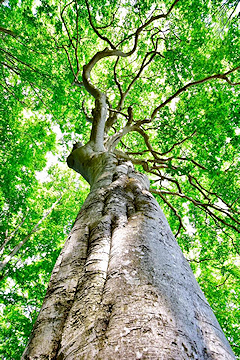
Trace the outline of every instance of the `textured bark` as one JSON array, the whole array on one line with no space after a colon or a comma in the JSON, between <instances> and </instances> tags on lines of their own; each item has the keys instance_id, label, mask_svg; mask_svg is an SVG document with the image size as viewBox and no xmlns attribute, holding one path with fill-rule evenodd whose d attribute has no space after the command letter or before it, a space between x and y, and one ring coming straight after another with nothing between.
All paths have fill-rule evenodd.
<instances>
[{"instance_id":1,"label":"textured bark","mask_svg":"<svg viewBox=\"0 0 240 360\"><path fill-rule=\"evenodd\" d=\"M91 179L91 191L77 218L70 235L55 266L43 306L38 318L29 344L23 355L23 359L62 359L66 360L87 359L159 359L163 360L178 359L205 359L226 360L235 359L231 349L211 309L197 283L190 268L181 251L157 202L148 190L148 180L143 174L135 173L131 163L118 162L113 155L103 153L92 156L89 162L90 175L85 172L85 176Z\"/></svg>"}]
</instances>

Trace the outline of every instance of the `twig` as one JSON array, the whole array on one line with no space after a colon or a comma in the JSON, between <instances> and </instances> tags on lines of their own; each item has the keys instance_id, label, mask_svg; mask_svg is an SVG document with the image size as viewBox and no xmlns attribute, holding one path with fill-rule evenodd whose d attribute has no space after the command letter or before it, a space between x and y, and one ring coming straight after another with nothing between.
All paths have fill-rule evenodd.
<instances>
[{"instance_id":1,"label":"twig","mask_svg":"<svg viewBox=\"0 0 240 360\"><path fill-rule=\"evenodd\" d=\"M180 233L181 228L184 228L182 229L186 230L182 222L181 216L179 215L177 211L167 200L160 192L158 193L157 193L168 206L174 213L177 218L178 218L179 222L179 226L176 234L175 235L176 238ZM152 188L151 190L150 188L150 192L153 193L155 193Z\"/></svg>"},{"instance_id":2,"label":"twig","mask_svg":"<svg viewBox=\"0 0 240 360\"><path fill-rule=\"evenodd\" d=\"M216 285L216 289L217 288L224 285L228 279L231 275L232 274L228 274L225 279L221 284Z\"/></svg>"},{"instance_id":3,"label":"twig","mask_svg":"<svg viewBox=\"0 0 240 360\"><path fill-rule=\"evenodd\" d=\"M170 152L177 146L182 144L186 141L192 137L196 134L196 129L192 134L182 140L178 142L173 145L172 146L170 149L165 152L159 154L162 155L160 156L165 155Z\"/></svg>"}]
</instances>

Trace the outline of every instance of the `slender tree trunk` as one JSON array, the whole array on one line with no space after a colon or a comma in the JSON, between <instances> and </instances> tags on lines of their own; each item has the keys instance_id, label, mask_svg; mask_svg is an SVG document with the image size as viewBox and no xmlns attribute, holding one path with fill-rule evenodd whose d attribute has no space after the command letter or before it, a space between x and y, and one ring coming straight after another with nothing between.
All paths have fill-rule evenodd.
<instances>
[{"instance_id":1,"label":"slender tree trunk","mask_svg":"<svg viewBox=\"0 0 240 360\"><path fill-rule=\"evenodd\" d=\"M10 253L10 254L6 256L4 260L0 263L0 271L2 271L8 264L12 259L18 252L26 242L30 239L33 234L37 232L40 226L44 220L45 220L62 198L62 194L57 200L51 207L42 217L25 238L16 245ZM24 222L26 218L26 216L23 220L17 227L10 236L6 238L1 248L0 252L1 254L1 250L4 251L5 246L6 246L11 239L12 239L19 228ZM3 274L1 278L5 276L5 274Z\"/></svg>"},{"instance_id":2,"label":"slender tree trunk","mask_svg":"<svg viewBox=\"0 0 240 360\"><path fill-rule=\"evenodd\" d=\"M148 180L143 174L135 173L130 162L118 162L114 156L104 153L93 157L90 164L92 183L92 189L78 216L54 269L44 303L36 323L28 346L23 355L23 359L56 359L60 360L93 359L158 359L162 360L201 359L229 360L235 357L211 309L197 283L190 268L181 251L157 202L148 190Z\"/></svg>"}]
</instances>

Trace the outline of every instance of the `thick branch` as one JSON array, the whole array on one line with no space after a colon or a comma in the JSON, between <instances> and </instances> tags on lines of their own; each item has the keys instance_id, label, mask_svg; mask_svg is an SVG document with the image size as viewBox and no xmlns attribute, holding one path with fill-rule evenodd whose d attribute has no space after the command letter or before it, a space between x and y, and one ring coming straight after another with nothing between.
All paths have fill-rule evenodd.
<instances>
[{"instance_id":1,"label":"thick branch","mask_svg":"<svg viewBox=\"0 0 240 360\"><path fill-rule=\"evenodd\" d=\"M87 8L89 17L89 21L92 28L99 38L108 43L113 50L114 50L125 41L133 37L134 37L134 44L132 50L128 52L128 56L133 54L135 51L137 47L138 39L141 32L149 25L155 21L161 18L165 18L166 19L167 17L171 12L179 0L175 0L166 14L162 14L154 16L153 16L141 26L132 34L130 35L115 46L106 36L101 35L97 29L94 25L92 21L92 19L89 5L88 0L85 0L85 1Z\"/></svg>"},{"instance_id":2,"label":"thick branch","mask_svg":"<svg viewBox=\"0 0 240 360\"><path fill-rule=\"evenodd\" d=\"M103 51L100 51L95 54L88 64L84 65L83 70L82 79L83 77L83 83L86 89L96 100L96 105L101 114L98 117L93 123L90 142L91 141L95 142L98 138L98 142L97 149L103 149L103 143L104 129L106 121L106 96L102 94L100 90L91 83L90 75L93 68L97 63L97 62L106 57L114 56L119 57L127 57L132 55L135 51L137 47L138 39L141 32L149 25L156 20L167 17L175 5L179 0L175 0L167 13L153 16L141 26L136 30L134 37L134 44L132 48L129 52L124 52L115 48L115 47L107 38L102 36L94 26L91 19L91 15L89 5L87 0L85 0L89 15L89 19L92 27L97 35L102 39L108 42L112 49L105 48ZM120 104L124 99L124 98L145 67L151 62L156 53L155 51L150 59L146 64L144 63L146 59L149 54L145 57L141 66L139 73L131 83L128 88L125 95L121 93L121 97ZM71 42L70 36L69 38L70 42Z\"/></svg>"},{"instance_id":3,"label":"thick branch","mask_svg":"<svg viewBox=\"0 0 240 360\"><path fill-rule=\"evenodd\" d=\"M113 151L114 149L122 138L124 136L128 133L135 130L135 127L133 126L126 126L109 138L108 139L106 143L106 147L109 151Z\"/></svg>"},{"instance_id":4,"label":"thick branch","mask_svg":"<svg viewBox=\"0 0 240 360\"><path fill-rule=\"evenodd\" d=\"M93 111L93 118L91 134L90 139L91 144L92 142L92 147L94 151L104 151L104 147L103 143L104 139L104 132L105 124L107 116L107 108L106 95L102 93L99 92L99 94L96 98L95 103L95 107Z\"/></svg>"},{"instance_id":5,"label":"thick branch","mask_svg":"<svg viewBox=\"0 0 240 360\"><path fill-rule=\"evenodd\" d=\"M91 83L90 76L91 71L96 64L102 59L108 57L114 56L119 57L126 57L130 56L130 53L125 53L120 50L111 50L107 48L106 48L102 51L100 51L95 54L88 64L84 65L82 77L83 77L83 83L86 89L92 96L96 98L100 95L100 91Z\"/></svg>"},{"instance_id":6,"label":"thick branch","mask_svg":"<svg viewBox=\"0 0 240 360\"><path fill-rule=\"evenodd\" d=\"M90 75L93 68L100 60L106 57L115 56L121 56L126 57L128 55L118 50L110 50L107 48L102 51L96 53L93 57L88 64L84 65L83 70L82 79L83 77L83 83L87 91L95 98L96 102L96 107L94 111L94 119L92 128L90 141L94 143L95 149L97 151L102 151L103 149L104 130L107 116L107 102L106 95L104 94L96 87L91 83Z\"/></svg>"},{"instance_id":7,"label":"thick branch","mask_svg":"<svg viewBox=\"0 0 240 360\"><path fill-rule=\"evenodd\" d=\"M112 50L111 50L107 48L102 51L96 53L94 56L87 65L84 66L83 73L83 81L86 88L92 96L93 95L96 99L96 97L99 93L95 87L90 83L90 73L92 69L97 62L103 58L112 56L123 57L127 57L132 55L135 51L137 47L138 38L141 32L149 25L153 22L161 18L165 18L169 15L173 8L179 0L175 0L168 12L166 14L162 14L154 16L153 16L140 27L136 30L135 34L135 38L133 48L128 52L124 52L115 48L115 46L113 46L113 48L111 43L109 44L112 48ZM89 10L89 6L87 0L86 0L86 4Z\"/></svg>"}]
</instances>

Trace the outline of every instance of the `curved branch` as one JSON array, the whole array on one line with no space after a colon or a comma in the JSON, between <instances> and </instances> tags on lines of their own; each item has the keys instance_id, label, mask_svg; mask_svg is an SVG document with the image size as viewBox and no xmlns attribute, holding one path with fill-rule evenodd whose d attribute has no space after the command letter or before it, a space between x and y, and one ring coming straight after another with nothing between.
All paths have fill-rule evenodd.
<instances>
[{"instance_id":1,"label":"curved branch","mask_svg":"<svg viewBox=\"0 0 240 360\"><path fill-rule=\"evenodd\" d=\"M116 56L117 57L125 57L123 58L130 56L132 53L132 51L125 53L118 49L112 50L105 48L105 49L96 53L89 62L89 63L83 66L83 73L82 75L83 79L83 83L87 91L95 98L100 95L101 92L91 83L90 77L91 71L96 64L102 59L108 57ZM149 62L147 62L147 64L141 66L140 73L141 73L145 66L149 64ZM139 74L132 82L134 83L139 76L141 74ZM148 53L146 56L148 56L150 54ZM131 83L130 88L132 86ZM154 54L156 54L155 51ZM144 60L145 62L145 60L145 56Z\"/></svg>"},{"instance_id":2,"label":"curved branch","mask_svg":"<svg viewBox=\"0 0 240 360\"><path fill-rule=\"evenodd\" d=\"M109 24L100 26L95 26L96 29L105 29L111 26L113 23L115 19L115 16L117 12L116 12L114 13L113 13L111 22Z\"/></svg>"},{"instance_id":3,"label":"curved branch","mask_svg":"<svg viewBox=\"0 0 240 360\"><path fill-rule=\"evenodd\" d=\"M228 75L240 69L240 66L238 66L230 70L223 74L217 74L210 76L207 77L200 80L189 83L184 86L176 92L166 100L157 107L156 107L152 113L150 120L148 120L148 122L152 121L156 116L159 110L169 103L175 98L183 92L187 90L189 88L196 85L201 84L208 81L215 79L221 79L227 81L227 83L228 83L233 86L238 85L240 85L240 82L235 83L231 82L227 76Z\"/></svg>"},{"instance_id":4,"label":"curved branch","mask_svg":"<svg viewBox=\"0 0 240 360\"><path fill-rule=\"evenodd\" d=\"M141 32L149 25L155 21L161 18L165 18L165 20L179 0L175 0L174 2L166 14L162 14L154 16L153 16L141 26L140 26L133 35L134 37L135 35L134 44L132 48L129 52L124 52L120 50L117 49L107 38L99 36L101 35L99 34L98 36L108 42L112 50L111 50L107 48L102 51L98 52L91 60L88 65L91 70L93 66L102 58L111 56L128 57L132 55L135 51L137 47L138 39ZM88 10L90 13L89 5L87 0L85 0ZM95 27L96 32L97 31Z\"/></svg>"},{"instance_id":5,"label":"curved branch","mask_svg":"<svg viewBox=\"0 0 240 360\"><path fill-rule=\"evenodd\" d=\"M93 24L92 21L88 0L85 0L89 16L89 20L92 27L96 34L103 40L107 41L111 48L111 50L106 48L102 51L97 52L89 62L89 63L83 66L83 71L82 75L83 83L86 89L95 99L96 104L90 140L95 147L95 150L100 151L104 149L103 143L104 135L104 130L106 122L107 112L107 102L106 95L101 92L97 87L92 84L90 79L91 71L98 61L106 57L114 56L119 57L127 57L133 54L136 50L139 36L142 31L152 22L161 18L166 18L179 0L175 0L167 13L155 16L153 16L135 31L133 48L128 52L124 52L115 48L111 41L101 35ZM125 93L120 90L121 98L119 106L121 107L124 98L145 67L150 63L156 54L156 52L154 52L149 61L145 62L149 53L144 58L139 72L129 85ZM119 140L114 139L113 144L120 140L123 135L120 135ZM129 132L126 126L122 134ZM72 46L72 40L68 32L69 40ZM113 121L116 117L116 115L109 120ZM62 16L65 7L61 13ZM115 65L115 72L116 70L116 63ZM70 3L65 6L67 6L72 3Z\"/></svg>"},{"instance_id":6,"label":"curved branch","mask_svg":"<svg viewBox=\"0 0 240 360\"><path fill-rule=\"evenodd\" d=\"M125 99L132 87L139 78L144 69L149 65L157 54L162 55L155 51L151 51L147 53L146 54L143 59L139 70L132 80L129 84L125 92L123 92L120 84L117 78L116 71L116 67L119 60L119 56L114 66L114 79L120 93L120 99L118 104L116 108L117 110L121 110L123 106ZM105 130L106 134L112 125L113 125L117 118L117 112L116 114L110 117L109 118L107 122L106 123ZM149 55L151 55L149 60L147 61L146 61ZM131 115L130 117L129 115L129 121L132 122L133 119L130 120Z\"/></svg>"},{"instance_id":7,"label":"curved branch","mask_svg":"<svg viewBox=\"0 0 240 360\"><path fill-rule=\"evenodd\" d=\"M150 24L156 20L161 18L165 18L169 15L173 8L179 0L175 0L174 2L166 14L162 14L153 16L141 26L137 29L134 35L134 41L133 48L128 52L124 52L118 49L114 46L110 40L102 36L94 26L92 22L90 10L88 0L85 1L88 11L90 24L97 35L103 40L107 41L111 48L111 50L106 48L102 51L97 52L89 62L89 63L83 66L83 74L82 72L83 83L87 91L95 98L96 102L96 110L93 123L91 134L90 141L96 145L96 149L103 150L103 145L104 131L106 120L107 113L106 108L106 95L104 94L96 87L91 83L90 75L93 68L97 63L97 62L106 57L114 56L119 57L127 57L132 55L135 51L137 47L138 39L141 32ZM126 92L127 93L140 74L144 68L152 59L156 54L154 51L154 56L145 64L144 64L146 57L145 57L143 62L139 71L139 75L136 76L130 84ZM124 99L124 94L122 94L120 104ZM72 44L72 41L69 35L70 44Z\"/></svg>"},{"instance_id":8,"label":"curved branch","mask_svg":"<svg viewBox=\"0 0 240 360\"><path fill-rule=\"evenodd\" d=\"M224 280L221 284L216 285L216 288L223 286L227 281L228 279L231 275L232 274L228 274Z\"/></svg>"},{"instance_id":9,"label":"curved branch","mask_svg":"<svg viewBox=\"0 0 240 360\"><path fill-rule=\"evenodd\" d=\"M119 90L120 95L122 98L123 93L120 83L118 80L116 70L119 60L120 57L117 57L117 59L114 65L114 80Z\"/></svg>"},{"instance_id":10,"label":"curved branch","mask_svg":"<svg viewBox=\"0 0 240 360\"><path fill-rule=\"evenodd\" d=\"M102 59L106 57L117 56L121 56L126 57L127 55L121 51L119 50L111 50L107 48L105 48L105 49L96 53L89 62L89 63L83 66L83 74L82 72L83 83L87 91L95 98L97 98L101 93L91 82L90 77L91 71L96 64Z\"/></svg>"},{"instance_id":11,"label":"curved branch","mask_svg":"<svg viewBox=\"0 0 240 360\"><path fill-rule=\"evenodd\" d=\"M129 55L133 54L135 51L137 47L138 39L141 32L149 25L155 21L160 19L162 18L166 19L173 9L178 2L180 0L175 0L166 14L161 14L154 16L150 16L152 17L141 26L132 34L131 34L126 38L119 43L118 42L117 46L121 45L124 41L128 40L133 37L134 37L134 44L132 49L129 53Z\"/></svg>"},{"instance_id":12,"label":"curved branch","mask_svg":"<svg viewBox=\"0 0 240 360\"><path fill-rule=\"evenodd\" d=\"M60 13L60 15L62 22L64 25L65 29L67 33L68 38L70 43L73 47L74 49L74 43L73 45L72 39L69 32L67 25L63 16L63 14L67 7L71 5L75 0L73 0L71 1L64 6Z\"/></svg>"},{"instance_id":13,"label":"curved branch","mask_svg":"<svg viewBox=\"0 0 240 360\"><path fill-rule=\"evenodd\" d=\"M196 160L181 157L177 157L176 159L186 161L190 161L195 165L200 168L204 170L207 170L207 168L195 161Z\"/></svg>"},{"instance_id":14,"label":"curved branch","mask_svg":"<svg viewBox=\"0 0 240 360\"><path fill-rule=\"evenodd\" d=\"M91 14L89 5L88 0L85 0L85 1L87 8L89 21L91 26L93 30L97 35L98 37L104 41L105 41L109 44L112 49L116 49L116 48L112 42L106 37L100 34L98 30L97 31L97 27L95 27L93 23Z\"/></svg>"},{"instance_id":15,"label":"curved branch","mask_svg":"<svg viewBox=\"0 0 240 360\"><path fill-rule=\"evenodd\" d=\"M130 132L134 131L134 126L124 126L121 130L116 133L109 138L108 139L105 145L105 146L109 151L113 151L114 149L122 138L123 137Z\"/></svg>"}]
</instances>

